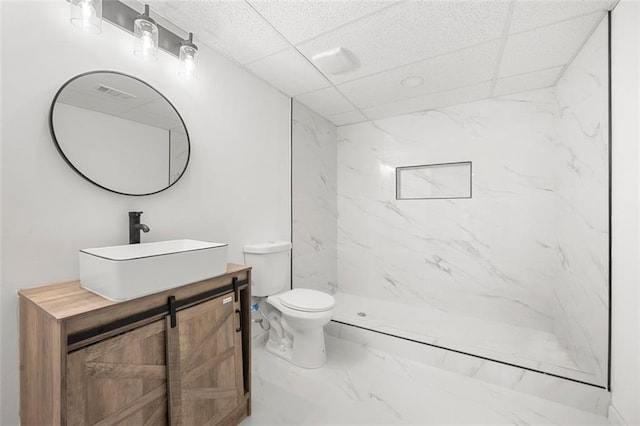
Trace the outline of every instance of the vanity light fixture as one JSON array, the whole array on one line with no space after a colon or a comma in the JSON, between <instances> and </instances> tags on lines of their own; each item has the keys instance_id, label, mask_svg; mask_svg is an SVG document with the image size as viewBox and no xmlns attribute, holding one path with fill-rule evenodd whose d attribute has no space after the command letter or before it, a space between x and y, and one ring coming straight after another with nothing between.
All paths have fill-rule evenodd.
<instances>
[{"instance_id":1,"label":"vanity light fixture","mask_svg":"<svg viewBox=\"0 0 640 426\"><path fill-rule=\"evenodd\" d=\"M149 6L145 4L144 9L144 13L137 17L134 22L134 54L148 60L156 60L158 51L158 27L156 23L149 15Z\"/></svg>"},{"instance_id":2,"label":"vanity light fixture","mask_svg":"<svg viewBox=\"0 0 640 426\"><path fill-rule=\"evenodd\" d=\"M134 35L134 54L144 59L156 61L159 49L181 60L178 74L182 77L188 78L194 75L198 53L198 48L193 42L193 34L189 32L189 37L185 39L174 31L175 25L167 22L164 18L159 18L160 24L151 18L149 5L145 4L143 13L118 0L67 0L71 6L71 16L70 20L73 25L88 32L100 33L102 20L104 20L127 32ZM182 30L178 30L183 34L188 32ZM167 24L172 28L168 29ZM127 4L132 2L127 0Z\"/></svg>"},{"instance_id":3,"label":"vanity light fixture","mask_svg":"<svg viewBox=\"0 0 640 426\"><path fill-rule=\"evenodd\" d=\"M86 32L91 33L98 34L102 32L101 23L102 25L102 0L70 0L70 21L72 25Z\"/></svg>"},{"instance_id":4,"label":"vanity light fixture","mask_svg":"<svg viewBox=\"0 0 640 426\"><path fill-rule=\"evenodd\" d=\"M182 77L186 79L193 77L195 71L196 65L196 61L198 52L198 48L193 42L193 33L189 33L188 39L182 41L179 51L179 57L180 63L179 70L178 74Z\"/></svg>"}]
</instances>

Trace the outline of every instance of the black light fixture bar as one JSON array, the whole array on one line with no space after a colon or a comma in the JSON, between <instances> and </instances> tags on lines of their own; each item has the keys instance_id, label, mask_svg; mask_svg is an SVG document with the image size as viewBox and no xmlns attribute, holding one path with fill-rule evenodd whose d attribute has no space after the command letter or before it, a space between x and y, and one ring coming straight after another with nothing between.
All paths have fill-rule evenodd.
<instances>
[{"instance_id":1,"label":"black light fixture bar","mask_svg":"<svg viewBox=\"0 0 640 426\"><path fill-rule=\"evenodd\" d=\"M134 21L141 13L122 3L116 0L103 0L102 11L103 19L117 26L133 35ZM181 37L159 24L157 24L158 30L158 48L178 58L179 58L180 47L184 37Z\"/></svg>"}]
</instances>

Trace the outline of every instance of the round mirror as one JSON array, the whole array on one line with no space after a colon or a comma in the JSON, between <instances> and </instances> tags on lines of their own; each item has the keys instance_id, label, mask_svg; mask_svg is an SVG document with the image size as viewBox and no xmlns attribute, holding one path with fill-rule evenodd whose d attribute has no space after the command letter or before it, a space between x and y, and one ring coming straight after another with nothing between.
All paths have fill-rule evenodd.
<instances>
[{"instance_id":1,"label":"round mirror","mask_svg":"<svg viewBox=\"0 0 640 426\"><path fill-rule=\"evenodd\" d=\"M159 192L173 185L185 172L190 158L190 145L187 129L179 113L163 95L146 83L134 77L113 71L95 71L79 75L66 82L57 93L52 103L49 120L50 129L55 145L66 162L80 175L97 186L120 194L141 196Z\"/></svg>"}]
</instances>

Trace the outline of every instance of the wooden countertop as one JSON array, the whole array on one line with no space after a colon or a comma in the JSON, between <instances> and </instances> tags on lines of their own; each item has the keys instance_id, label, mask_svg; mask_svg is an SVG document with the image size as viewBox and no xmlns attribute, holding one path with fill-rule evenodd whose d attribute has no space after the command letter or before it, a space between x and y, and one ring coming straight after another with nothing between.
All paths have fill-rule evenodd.
<instances>
[{"instance_id":1,"label":"wooden countertop","mask_svg":"<svg viewBox=\"0 0 640 426\"><path fill-rule=\"evenodd\" d=\"M128 301L111 301L100 296L85 289L80 285L80 281L67 282L20 290L18 293L21 298L27 299L58 320L61 320L79 315L105 307L122 303ZM250 267L242 265L228 263L226 274L232 274L248 270ZM167 290L148 296L143 296L140 299L158 295L172 290ZM188 284L182 287L196 286L198 283Z\"/></svg>"}]
</instances>

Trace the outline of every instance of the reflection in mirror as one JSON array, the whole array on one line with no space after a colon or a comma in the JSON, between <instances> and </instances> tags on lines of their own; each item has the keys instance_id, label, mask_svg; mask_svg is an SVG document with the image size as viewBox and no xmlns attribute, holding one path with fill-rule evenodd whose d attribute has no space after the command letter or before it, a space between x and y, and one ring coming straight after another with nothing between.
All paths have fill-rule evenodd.
<instances>
[{"instance_id":1,"label":"reflection in mirror","mask_svg":"<svg viewBox=\"0 0 640 426\"><path fill-rule=\"evenodd\" d=\"M99 71L80 75L68 81L59 91L52 104L50 118L51 133L59 151L72 168L89 181L107 190L128 195L146 195L162 191L175 183L185 171L189 161L190 147L188 132L178 112L164 96L143 81L117 72Z\"/></svg>"}]
</instances>

